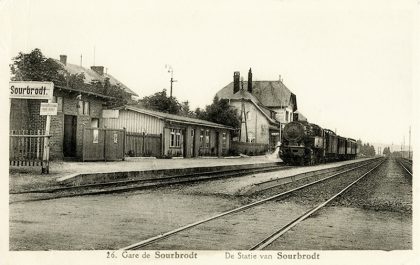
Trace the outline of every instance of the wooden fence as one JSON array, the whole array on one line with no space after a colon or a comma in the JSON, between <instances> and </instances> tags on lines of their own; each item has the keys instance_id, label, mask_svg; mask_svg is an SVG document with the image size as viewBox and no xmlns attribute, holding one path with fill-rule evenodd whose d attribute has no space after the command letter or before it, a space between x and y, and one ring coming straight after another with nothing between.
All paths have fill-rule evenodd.
<instances>
[{"instance_id":1,"label":"wooden fence","mask_svg":"<svg viewBox=\"0 0 420 265\"><path fill-rule=\"evenodd\" d=\"M152 134L140 133L126 132L126 145L125 147L126 155L132 157L151 157L153 156L158 157L162 155L162 134Z\"/></svg>"},{"instance_id":2,"label":"wooden fence","mask_svg":"<svg viewBox=\"0 0 420 265\"><path fill-rule=\"evenodd\" d=\"M45 135L45 130L39 130L35 131L31 130L11 130L9 137L9 164L12 166L37 166L48 167L49 160L48 156L44 157L44 144L46 140L49 136Z\"/></svg>"}]
</instances>

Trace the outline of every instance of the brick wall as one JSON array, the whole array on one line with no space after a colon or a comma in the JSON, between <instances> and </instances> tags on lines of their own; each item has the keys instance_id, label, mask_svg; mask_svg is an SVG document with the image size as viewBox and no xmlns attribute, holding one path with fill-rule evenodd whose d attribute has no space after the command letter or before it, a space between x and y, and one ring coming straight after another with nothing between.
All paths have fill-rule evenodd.
<instances>
[{"instance_id":1,"label":"brick wall","mask_svg":"<svg viewBox=\"0 0 420 265\"><path fill-rule=\"evenodd\" d=\"M78 102L77 95L73 93L67 93L63 91L58 91L53 95L63 97L63 112L59 113L60 114L55 117L54 126L51 122L51 130L54 130L54 134L52 136L51 142L55 144L54 150L51 150L51 156L62 159L63 155L64 126L64 115L72 115L77 116L76 141L76 157L80 158L82 157L83 139L83 131L84 127L91 127L91 118L99 118L99 126L101 127L103 123L101 117L104 101L99 99L100 98L92 97L82 96L82 101L88 101L90 105L90 115L83 115L78 113Z\"/></svg>"},{"instance_id":2,"label":"brick wall","mask_svg":"<svg viewBox=\"0 0 420 265\"><path fill-rule=\"evenodd\" d=\"M99 126L101 127L103 123L101 117L103 101L98 98L82 96L82 100L90 102L90 115L78 115L77 102L78 104L77 94L56 90L53 95L63 97L63 110L58 112L56 116L51 116L51 121L50 132L51 136L50 141L50 159L52 160L63 159L64 122L64 115L72 115L77 116L76 143L76 156L80 159L82 155L83 133L83 126L90 127L92 118L99 118ZM46 116L40 116L39 112L41 100L21 100L22 102L17 101L11 104L10 125L10 129L45 130ZM17 117L23 117L20 119Z\"/></svg>"},{"instance_id":3,"label":"brick wall","mask_svg":"<svg viewBox=\"0 0 420 265\"><path fill-rule=\"evenodd\" d=\"M28 100L26 99L11 99L10 106L9 127L10 130L29 130L29 119Z\"/></svg>"}]
</instances>

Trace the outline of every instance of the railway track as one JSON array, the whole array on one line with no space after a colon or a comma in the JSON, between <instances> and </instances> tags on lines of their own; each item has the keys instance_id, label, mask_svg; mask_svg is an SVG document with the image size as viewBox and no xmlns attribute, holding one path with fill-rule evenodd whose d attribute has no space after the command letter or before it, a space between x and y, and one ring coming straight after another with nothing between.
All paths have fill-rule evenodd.
<instances>
[{"instance_id":1,"label":"railway track","mask_svg":"<svg viewBox=\"0 0 420 265\"><path fill-rule=\"evenodd\" d=\"M14 192L10 192L10 195L20 196L25 195L29 196L29 198L15 200L9 203L36 201L43 200L48 200L66 197L83 196L123 192L151 188L160 187L169 185L191 183L218 179L223 178L229 178L238 177L251 174L270 172L291 169L295 167L283 165L271 166L251 169L229 170L223 170L191 173L187 174L157 178L152 178L131 180L115 181L103 183L90 184L82 185L51 188L31 190Z\"/></svg>"},{"instance_id":2,"label":"railway track","mask_svg":"<svg viewBox=\"0 0 420 265\"><path fill-rule=\"evenodd\" d=\"M412 177L412 160L404 159L398 159L398 162L403 169Z\"/></svg>"},{"instance_id":3,"label":"railway track","mask_svg":"<svg viewBox=\"0 0 420 265\"><path fill-rule=\"evenodd\" d=\"M290 228L283 228L279 230L253 247L258 248L267 246L267 242L273 242L279 233L284 233L297 224L324 206L339 195L343 193L358 181L367 175L381 164L382 164L384 160L379 160L375 159L354 167L337 172L332 173L324 178L312 182L287 191L276 194L267 198L250 203L233 209L213 216L175 229L141 241L122 248L121 250L137 250L158 242L162 241L179 233L217 219L238 213L255 207L274 200L283 198L296 192L323 182L364 167L368 167L374 164L374 167L369 169L369 171L365 173L355 181L326 201L314 208L294 220L286 226Z\"/></svg>"},{"instance_id":4,"label":"railway track","mask_svg":"<svg viewBox=\"0 0 420 265\"><path fill-rule=\"evenodd\" d=\"M319 204L303 214L286 225L282 227L271 235L264 239L259 242L248 250L263 250L288 231L318 211L324 207L329 203L344 193L354 185L382 164L383 161L377 165L348 185L343 189L338 192L332 196L327 200Z\"/></svg>"}]
</instances>

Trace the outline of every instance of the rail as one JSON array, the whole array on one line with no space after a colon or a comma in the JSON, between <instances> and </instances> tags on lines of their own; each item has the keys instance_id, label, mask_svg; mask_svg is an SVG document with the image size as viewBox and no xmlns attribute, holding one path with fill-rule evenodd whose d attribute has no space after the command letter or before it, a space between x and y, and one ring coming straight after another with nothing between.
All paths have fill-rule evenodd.
<instances>
[{"instance_id":1,"label":"rail","mask_svg":"<svg viewBox=\"0 0 420 265\"><path fill-rule=\"evenodd\" d=\"M281 228L277 231L268 237L264 239L249 249L251 250L262 250L273 243L273 242L284 234L292 228L303 221L322 208L352 187L355 184L369 174L383 163L383 161L361 176L334 195L327 200L316 206L297 218Z\"/></svg>"},{"instance_id":2,"label":"rail","mask_svg":"<svg viewBox=\"0 0 420 265\"><path fill-rule=\"evenodd\" d=\"M123 248L120 250L136 250L140 248L162 240L178 233L194 227L228 215L243 211L262 204L279 198L297 191L324 181L343 174L347 172L351 171L375 162L377 160L373 160L366 163L359 164L355 167L338 172L324 178L301 186L288 191L279 193L264 199L253 202L233 209L205 219L195 222L153 237L144 240L130 245Z\"/></svg>"}]
</instances>

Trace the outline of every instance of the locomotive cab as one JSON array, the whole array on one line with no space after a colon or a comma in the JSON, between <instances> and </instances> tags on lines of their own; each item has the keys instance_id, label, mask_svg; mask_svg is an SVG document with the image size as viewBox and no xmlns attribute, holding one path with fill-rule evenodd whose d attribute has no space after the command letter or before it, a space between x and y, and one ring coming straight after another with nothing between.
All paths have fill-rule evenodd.
<instances>
[{"instance_id":1,"label":"locomotive cab","mask_svg":"<svg viewBox=\"0 0 420 265\"><path fill-rule=\"evenodd\" d=\"M281 148L280 156L283 161L288 164L309 165L321 162L323 157L324 137L324 132L322 128L317 125L302 121L295 121L285 125L282 139L283 141Z\"/></svg>"}]
</instances>

